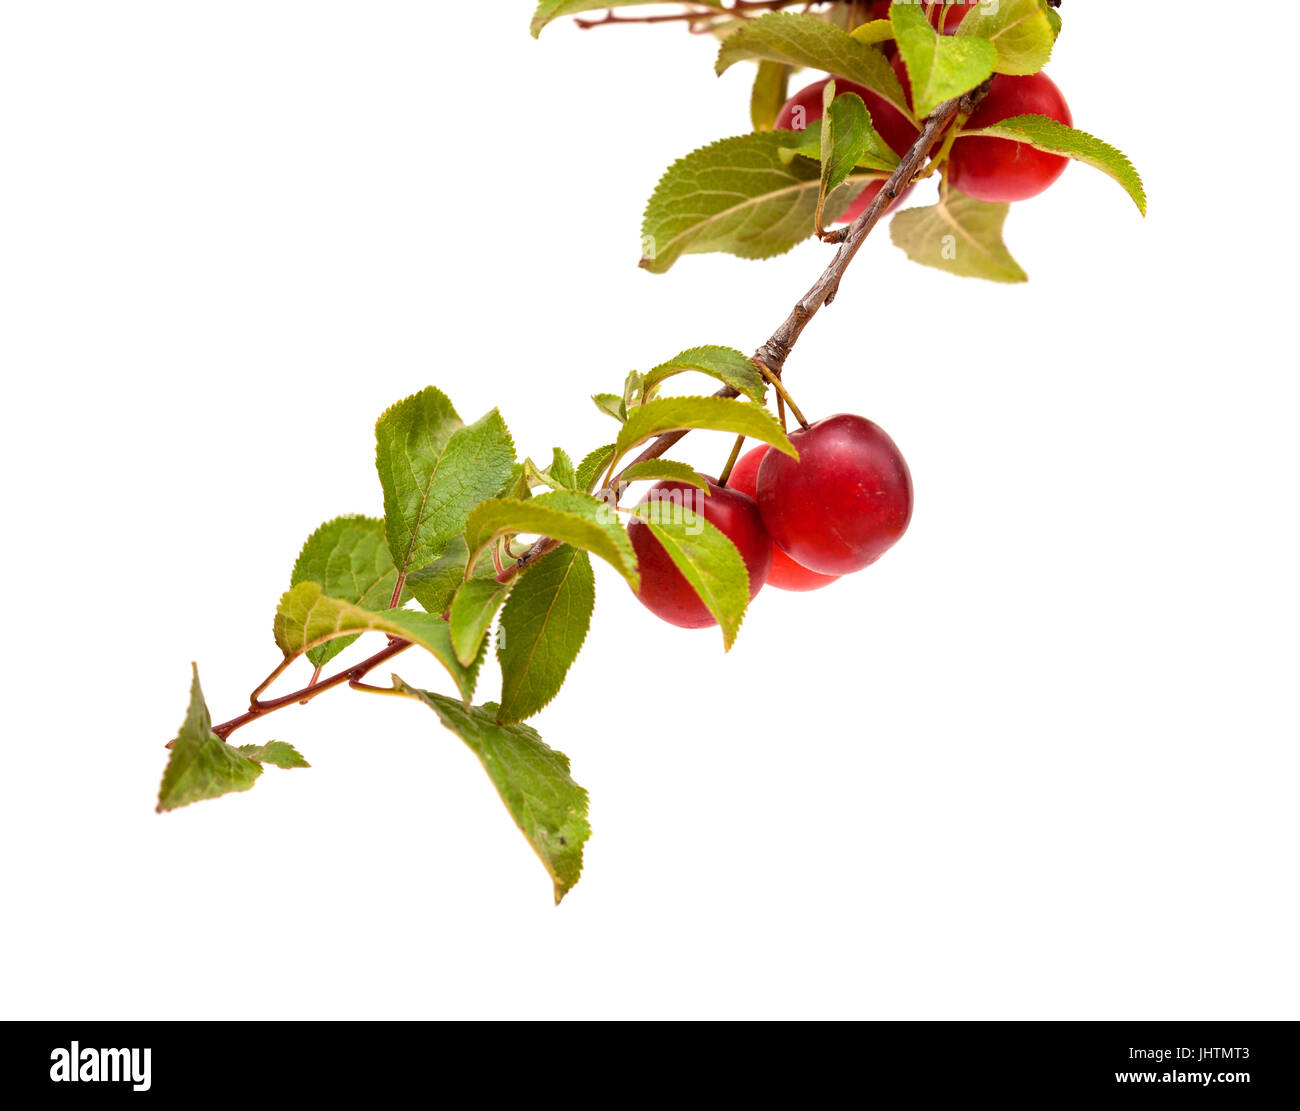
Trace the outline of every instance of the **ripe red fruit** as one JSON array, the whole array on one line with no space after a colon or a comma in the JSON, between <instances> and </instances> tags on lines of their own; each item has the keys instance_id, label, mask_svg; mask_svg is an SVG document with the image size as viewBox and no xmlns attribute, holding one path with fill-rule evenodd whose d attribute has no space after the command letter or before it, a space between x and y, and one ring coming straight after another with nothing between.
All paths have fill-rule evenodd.
<instances>
[{"instance_id":1,"label":"ripe red fruit","mask_svg":"<svg viewBox=\"0 0 1300 1111\"><path fill-rule=\"evenodd\" d=\"M914 494L909 469L896 445L879 426L860 416L839 414L792 433L790 439L801 455L798 461L782 453L769 452L759 467L757 491L761 517L775 543L798 563L822 574L841 575L862 569L875 561L903 535L910 521Z\"/></svg>"},{"instance_id":2,"label":"ripe red fruit","mask_svg":"<svg viewBox=\"0 0 1300 1111\"><path fill-rule=\"evenodd\" d=\"M708 496L696 488L680 482L666 481L658 483L648 491L640 504L671 498L689 513L697 513L729 537L738 549L748 571L751 601L766 582L772 563L773 545L753 499L732 489L720 487L710 480ZM683 628L699 628L717 625L716 621L664 548L644 522L634 518L629 527L629 536L637 556L641 577L640 601L664 621Z\"/></svg>"},{"instance_id":3,"label":"ripe red fruit","mask_svg":"<svg viewBox=\"0 0 1300 1111\"><path fill-rule=\"evenodd\" d=\"M1024 200L1042 193L1061 176L1069 162L1068 158L1040 151L1026 144L998 138L959 136L953 144L948 169L948 178L952 186L968 196L988 202L1007 203ZM989 92L965 126L968 131L991 126L1009 117L1024 114L1042 114L1072 127L1073 121L1067 102L1053 81L1042 72L1028 76L996 75Z\"/></svg>"},{"instance_id":4,"label":"ripe red fruit","mask_svg":"<svg viewBox=\"0 0 1300 1111\"><path fill-rule=\"evenodd\" d=\"M911 146L919 132L903 114L870 89L851 81L836 78L836 98L850 92L858 95L864 102L871 116L873 126L894 152L901 157ZM821 119L823 114L823 91L831 78L826 78L802 89L789 99L778 116L775 127L782 130L800 130ZM884 186L884 181L872 181L839 219L844 222L852 222L864 211ZM895 60L896 71L902 68L901 60ZM901 203L901 196L890 209Z\"/></svg>"},{"instance_id":5,"label":"ripe red fruit","mask_svg":"<svg viewBox=\"0 0 1300 1111\"><path fill-rule=\"evenodd\" d=\"M786 591L805 592L822 588L836 581L838 576L824 575L804 567L796 562L780 548L774 545L772 563L766 584ZM730 475L729 488L752 498L756 497L758 470L763 459L770 449L765 443L749 451L738 460Z\"/></svg>"}]
</instances>

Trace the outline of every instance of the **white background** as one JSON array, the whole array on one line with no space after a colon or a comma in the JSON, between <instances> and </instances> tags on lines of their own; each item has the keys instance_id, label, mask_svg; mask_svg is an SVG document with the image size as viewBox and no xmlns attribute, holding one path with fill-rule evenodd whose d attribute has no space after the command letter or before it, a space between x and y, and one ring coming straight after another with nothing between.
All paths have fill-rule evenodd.
<instances>
[{"instance_id":1,"label":"white background","mask_svg":"<svg viewBox=\"0 0 1300 1111\"><path fill-rule=\"evenodd\" d=\"M276 658L270 618L303 538L327 516L379 510L371 424L389 402L436 382L469 419L499 403L523 452L586 451L610 434L585 397L698 342L757 347L828 260L814 243L768 264L694 255L660 278L637 270L639 212L664 166L701 143L748 130L746 67L715 79L710 42L673 28L527 31L531 1L5 3L0 4L0 291L7 614L0 826L0 1011L7 1017L1296 1017L1297 600L1294 162L1280 48L1235 46L1247 23L1210 18L1220 4L1071 2L1051 73L1069 96L1078 125L1126 148L1146 175L1152 214L1144 222L1116 184L1083 166L1011 215L1008 242L1033 279L1021 288L961 281L911 265L879 234L788 364L788 381L809 414L858 411L884 424L910 458L919 498L911 533L880 565L817 595L761 594L730 656L716 634L662 626L602 567L597 616L566 690L535 722L592 793L593 835L582 882L563 906L469 753L419 705L340 691L239 735L292 741L314 769L266 773L253 792L155 817L154 793L197 659L214 715L231 716ZM695 435L678 456L716 470L726 447ZM404 656L398 672L424 686L444 682L433 662Z\"/></svg>"}]
</instances>

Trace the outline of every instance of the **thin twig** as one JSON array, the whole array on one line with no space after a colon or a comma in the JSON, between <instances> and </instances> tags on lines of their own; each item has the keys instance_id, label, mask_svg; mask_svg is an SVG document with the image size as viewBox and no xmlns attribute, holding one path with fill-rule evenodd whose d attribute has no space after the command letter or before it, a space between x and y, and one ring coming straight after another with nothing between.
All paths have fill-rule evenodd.
<instances>
[{"instance_id":1,"label":"thin twig","mask_svg":"<svg viewBox=\"0 0 1300 1111\"><path fill-rule=\"evenodd\" d=\"M651 24L713 20L721 17L746 18L750 12L771 11L801 5L812 7L831 2L828 0L795 0L735 0L728 8L701 8L675 13L638 16L619 15L612 9L607 10L604 16L598 19L576 17L574 21L579 28L586 30L616 24Z\"/></svg>"},{"instance_id":2,"label":"thin twig","mask_svg":"<svg viewBox=\"0 0 1300 1111\"><path fill-rule=\"evenodd\" d=\"M243 726L289 705L306 703L328 690L345 683L359 682L376 667L411 647L411 642L399 639L390 641L385 647L359 663L314 684L273 700L259 701L256 696L264 691L285 669L289 661L282 664L259 686L252 699L250 708L246 713L214 727L212 732L223 740Z\"/></svg>"}]
</instances>

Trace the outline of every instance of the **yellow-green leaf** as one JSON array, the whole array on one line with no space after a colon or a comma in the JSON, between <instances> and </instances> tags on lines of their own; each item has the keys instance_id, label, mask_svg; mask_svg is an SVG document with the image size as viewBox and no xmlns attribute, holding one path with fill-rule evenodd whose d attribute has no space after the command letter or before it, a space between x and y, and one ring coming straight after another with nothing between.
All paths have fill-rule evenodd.
<instances>
[{"instance_id":1,"label":"yellow-green leaf","mask_svg":"<svg viewBox=\"0 0 1300 1111\"><path fill-rule=\"evenodd\" d=\"M454 649L448 624L441 616L410 610L368 611L357 605L326 597L317 583L300 583L284 595L276 614L274 629L276 642L286 657L291 658L338 637L373 631L407 640L429 651L450 674L464 698L468 700L473 693L479 660L467 667L461 663Z\"/></svg>"},{"instance_id":2,"label":"yellow-green leaf","mask_svg":"<svg viewBox=\"0 0 1300 1111\"><path fill-rule=\"evenodd\" d=\"M755 131L767 131L772 130L788 95L788 86L791 66L768 60L760 60L751 95L751 120Z\"/></svg>"},{"instance_id":3,"label":"yellow-green leaf","mask_svg":"<svg viewBox=\"0 0 1300 1111\"><path fill-rule=\"evenodd\" d=\"M855 38L844 30L824 21L819 15L806 13L771 12L747 23L723 42L716 65L717 72L722 73L737 62L748 59L762 59L821 71L850 80L871 89L910 119L912 112L901 84L884 54L874 46Z\"/></svg>"},{"instance_id":4,"label":"yellow-green leaf","mask_svg":"<svg viewBox=\"0 0 1300 1111\"><path fill-rule=\"evenodd\" d=\"M987 136L1025 143L1039 150L1068 157L1100 170L1120 183L1145 217L1147 208L1147 199L1141 177L1127 156L1111 145L1087 133L1068 126L1046 116L1032 114L1010 117L993 126L961 133L965 136Z\"/></svg>"},{"instance_id":5,"label":"yellow-green leaf","mask_svg":"<svg viewBox=\"0 0 1300 1111\"><path fill-rule=\"evenodd\" d=\"M643 398L651 398L655 390L668 378L687 372L703 373L729 386L738 393L760 403L765 399L766 383L751 359L737 349L714 345L706 345L689 349L650 370L640 379L639 386Z\"/></svg>"},{"instance_id":6,"label":"yellow-green leaf","mask_svg":"<svg viewBox=\"0 0 1300 1111\"><path fill-rule=\"evenodd\" d=\"M472 512L466 530L466 540L473 554L480 553L501 536L521 533L547 536L599 556L617 569L635 590L640 586L636 557L616 512L609 506L595 497L575 491L553 491L525 501L501 498L485 501Z\"/></svg>"},{"instance_id":7,"label":"yellow-green leaf","mask_svg":"<svg viewBox=\"0 0 1300 1111\"><path fill-rule=\"evenodd\" d=\"M998 55L996 47L986 39L970 36L944 36L934 30L919 4L895 3L891 8L891 16L900 53L906 65L911 84L915 110L919 117L926 117L944 102L974 89L993 74Z\"/></svg>"},{"instance_id":8,"label":"yellow-green leaf","mask_svg":"<svg viewBox=\"0 0 1300 1111\"><path fill-rule=\"evenodd\" d=\"M1049 60L1057 37L1043 0L999 0L998 4L985 4L974 7L963 19L957 32L959 36L974 35L992 42L997 52L995 72L1011 75L1029 75L1039 72Z\"/></svg>"},{"instance_id":9,"label":"yellow-green leaf","mask_svg":"<svg viewBox=\"0 0 1300 1111\"><path fill-rule=\"evenodd\" d=\"M797 457L797 453L777 420L768 410L752 403L723 397L676 397L656 399L634 410L622 428L616 444L616 456L620 458L633 448L665 432L692 429L708 429L744 435L768 444L789 455Z\"/></svg>"},{"instance_id":10,"label":"yellow-green leaf","mask_svg":"<svg viewBox=\"0 0 1300 1111\"><path fill-rule=\"evenodd\" d=\"M890 229L892 241L914 261L955 275L1011 283L1028 281L1027 275L1007 250L1001 233L1011 206L980 201L948 189L936 206L908 209L896 215Z\"/></svg>"}]
</instances>

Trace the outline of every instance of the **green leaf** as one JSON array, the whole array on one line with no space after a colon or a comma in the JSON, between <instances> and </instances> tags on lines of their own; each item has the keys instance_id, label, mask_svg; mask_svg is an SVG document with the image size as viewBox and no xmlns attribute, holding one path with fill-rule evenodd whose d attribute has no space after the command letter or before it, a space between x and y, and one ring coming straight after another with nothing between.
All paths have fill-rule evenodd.
<instances>
[{"instance_id":1,"label":"green leaf","mask_svg":"<svg viewBox=\"0 0 1300 1111\"><path fill-rule=\"evenodd\" d=\"M873 46L826 22L819 15L772 12L755 19L724 40L715 68L720 75L736 62L748 59L761 59L819 70L857 83L873 90L910 120L912 112L901 84L884 54Z\"/></svg>"},{"instance_id":2,"label":"green leaf","mask_svg":"<svg viewBox=\"0 0 1300 1111\"><path fill-rule=\"evenodd\" d=\"M531 23L531 33L535 39L547 25L555 20L563 17L592 11L660 2L663 0L540 0ZM720 0L692 0L697 6L706 7L721 8Z\"/></svg>"},{"instance_id":3,"label":"green leaf","mask_svg":"<svg viewBox=\"0 0 1300 1111\"><path fill-rule=\"evenodd\" d=\"M526 458L523 463L524 482L514 484L514 488L518 493L511 495L498 494L498 496L508 496L531 497L533 488L543 486L554 487L545 473L544 469L540 467L530 458Z\"/></svg>"},{"instance_id":4,"label":"green leaf","mask_svg":"<svg viewBox=\"0 0 1300 1111\"><path fill-rule=\"evenodd\" d=\"M259 764L269 764L284 769L309 768L310 764L302 757L292 745L278 741L272 741L262 745L247 745L239 746L238 751L247 758Z\"/></svg>"},{"instance_id":5,"label":"green leaf","mask_svg":"<svg viewBox=\"0 0 1300 1111\"><path fill-rule=\"evenodd\" d=\"M647 399L649 392L643 377L637 370L631 370L625 379L622 403L622 414L625 418L627 413L636 404Z\"/></svg>"},{"instance_id":6,"label":"green leaf","mask_svg":"<svg viewBox=\"0 0 1300 1111\"><path fill-rule=\"evenodd\" d=\"M851 32L851 37L860 42L875 45L894 40L894 29L891 20L887 18L882 18L869 21L860 25Z\"/></svg>"},{"instance_id":7,"label":"green leaf","mask_svg":"<svg viewBox=\"0 0 1300 1111\"><path fill-rule=\"evenodd\" d=\"M518 497L531 497L528 469L524 463L515 463L512 467L506 482L500 490L496 491L495 496Z\"/></svg>"},{"instance_id":8,"label":"green leaf","mask_svg":"<svg viewBox=\"0 0 1300 1111\"><path fill-rule=\"evenodd\" d=\"M196 666L194 665L190 701L186 717L175 740L163 775L156 810L161 813L205 799L250 789L262 772L261 766L224 742L212 732L210 715L205 703Z\"/></svg>"},{"instance_id":9,"label":"green leaf","mask_svg":"<svg viewBox=\"0 0 1300 1111\"><path fill-rule=\"evenodd\" d=\"M729 650L737 636L749 599L749 581L746 564L732 541L698 512L675 499L655 499L638 506L634 512L663 546L674 564L720 625L725 649Z\"/></svg>"},{"instance_id":10,"label":"green leaf","mask_svg":"<svg viewBox=\"0 0 1300 1111\"><path fill-rule=\"evenodd\" d=\"M469 511L476 503L499 492L510 479L515 460L514 444L500 414L495 409L471 426L463 426L446 397L432 386L423 391L392 406L377 422L377 466L383 488L387 537L395 565L403 573L425 565L440 556L449 540L462 531Z\"/></svg>"},{"instance_id":11,"label":"green leaf","mask_svg":"<svg viewBox=\"0 0 1300 1111\"><path fill-rule=\"evenodd\" d=\"M722 382L739 393L761 404L766 397L766 383L751 359L736 349L720 346L701 346L684 351L672 359L655 367L643 377L644 391L648 395L670 377L687 372L700 372Z\"/></svg>"},{"instance_id":12,"label":"green leaf","mask_svg":"<svg viewBox=\"0 0 1300 1111\"><path fill-rule=\"evenodd\" d=\"M399 526L402 515L408 511L415 519L409 533L414 534L419 523L419 512L425 502L427 484L451 437L463 424L449 399L435 387L431 386L389 407L376 423L377 465L385 499L386 531L395 565L413 563L405 557L412 542Z\"/></svg>"},{"instance_id":13,"label":"green leaf","mask_svg":"<svg viewBox=\"0 0 1300 1111\"><path fill-rule=\"evenodd\" d=\"M896 168L900 160L898 156L873 127L868 113L866 121L867 130L861 134L863 146L854 153L854 163L845 163L848 168L869 171L880 177L886 176ZM822 146L824 139L824 120L816 120L800 131L783 133L789 137L789 142L781 150L783 159L788 160L796 154L822 163ZM852 96L862 102L852 94L847 94L834 101L836 105ZM856 110L849 108L850 113Z\"/></svg>"},{"instance_id":14,"label":"green leaf","mask_svg":"<svg viewBox=\"0 0 1300 1111\"><path fill-rule=\"evenodd\" d=\"M660 459L652 459L630 465L622 472L621 481L625 483L646 480L652 481L667 480L682 482L708 492L708 481L691 466L675 461Z\"/></svg>"},{"instance_id":15,"label":"green leaf","mask_svg":"<svg viewBox=\"0 0 1300 1111\"><path fill-rule=\"evenodd\" d=\"M381 610L389 607L398 576L386 541L384 523L378 519L360 516L347 516L334 519L320 526L305 543L292 572L290 586L307 581L320 583L326 595L359 605L366 609ZM312 650L307 656L316 667L322 666L349 645L355 638L340 638Z\"/></svg>"},{"instance_id":16,"label":"green leaf","mask_svg":"<svg viewBox=\"0 0 1300 1111\"><path fill-rule=\"evenodd\" d=\"M394 676L394 690L431 707L446 728L460 737L479 759L511 815L551 876L557 905L580 878L584 845L590 836L587 792L570 777L568 757L544 744L535 730L525 724L501 725L496 721L497 707L490 703L480 707L467 707L442 696L414 688Z\"/></svg>"},{"instance_id":17,"label":"green leaf","mask_svg":"<svg viewBox=\"0 0 1300 1111\"><path fill-rule=\"evenodd\" d=\"M1147 209L1147 199L1141 178L1131 162L1122 152L1102 140L1042 115L1022 115L1008 118L991 127L962 132L962 136L987 136L1025 143L1039 150L1069 157L1098 169L1110 176L1124 188L1145 217Z\"/></svg>"},{"instance_id":18,"label":"green leaf","mask_svg":"<svg viewBox=\"0 0 1300 1111\"><path fill-rule=\"evenodd\" d=\"M614 454L614 445L610 444L595 449L582 459L577 469L576 486L581 492L592 493L612 462Z\"/></svg>"},{"instance_id":19,"label":"green leaf","mask_svg":"<svg viewBox=\"0 0 1300 1111\"><path fill-rule=\"evenodd\" d=\"M485 501L472 512L466 530L466 539L473 553L481 552L500 536L519 533L545 535L596 555L608 562L618 570L635 590L640 587L635 554L615 511L605 503L589 495L576 492L558 491L544 494L527 501L496 499Z\"/></svg>"},{"instance_id":20,"label":"green leaf","mask_svg":"<svg viewBox=\"0 0 1300 1111\"><path fill-rule=\"evenodd\" d=\"M751 96L751 120L755 131L771 131L788 96L788 87L791 67L778 62L764 60L759 62Z\"/></svg>"},{"instance_id":21,"label":"green leaf","mask_svg":"<svg viewBox=\"0 0 1300 1111\"><path fill-rule=\"evenodd\" d=\"M575 489L576 478L572 462L566 453L560 448L554 448L552 463L544 469L530 459L526 459L523 465L525 478L524 482L516 486L516 493L497 494L499 496L529 497L534 487L544 486L554 490Z\"/></svg>"},{"instance_id":22,"label":"green leaf","mask_svg":"<svg viewBox=\"0 0 1300 1111\"><path fill-rule=\"evenodd\" d=\"M448 623L437 615L409 610L391 610L380 613L365 610L353 604L324 596L318 583L300 583L283 596L274 623L275 640L287 659L300 655L314 647L342 635L372 631L380 632L407 640L429 651L446 668L467 702L473 691L478 669L478 660L471 667L462 665L453 648Z\"/></svg>"},{"instance_id":23,"label":"green leaf","mask_svg":"<svg viewBox=\"0 0 1300 1111\"><path fill-rule=\"evenodd\" d=\"M632 448L665 432L692 429L708 429L744 435L775 447L787 454L797 457L797 453L776 419L768 410L752 403L710 395L706 397L673 397L654 400L633 411L620 433L616 446L616 456L620 458Z\"/></svg>"},{"instance_id":24,"label":"green leaf","mask_svg":"<svg viewBox=\"0 0 1300 1111\"><path fill-rule=\"evenodd\" d=\"M1036 73L1049 61L1056 37L1043 0L1001 0L996 4L981 5L969 10L956 33L960 36L974 35L992 42L997 52L995 72L1012 75L1028 75Z\"/></svg>"},{"instance_id":25,"label":"green leaf","mask_svg":"<svg viewBox=\"0 0 1300 1111\"><path fill-rule=\"evenodd\" d=\"M523 463L516 463L510 470L510 478L506 478L506 485L502 486L494 496L498 498L533 498L533 476L529 472L529 460L524 459ZM452 541L447 541L449 548ZM442 555L437 557L442 560Z\"/></svg>"},{"instance_id":26,"label":"green leaf","mask_svg":"<svg viewBox=\"0 0 1300 1111\"><path fill-rule=\"evenodd\" d=\"M485 578L476 578L465 581L456 594L450 608L449 620L452 644L461 665L470 666L478 656L484 640L494 618L510 590L510 585Z\"/></svg>"},{"instance_id":27,"label":"green leaf","mask_svg":"<svg viewBox=\"0 0 1300 1111\"><path fill-rule=\"evenodd\" d=\"M1062 27L1062 20L1058 11L1052 7L1047 7L1046 12L1047 16L1055 37L1059 38Z\"/></svg>"},{"instance_id":28,"label":"green leaf","mask_svg":"<svg viewBox=\"0 0 1300 1111\"><path fill-rule=\"evenodd\" d=\"M817 164L785 154L796 133L775 130L722 140L694 152L673 164L663 175L648 203L642 226L643 257L640 266L654 273L665 273L683 254L723 252L746 258L761 259L783 254L814 233L821 174ZM857 173L825 204L825 219L829 224L840 217L868 181L880 177L878 173Z\"/></svg>"},{"instance_id":29,"label":"green leaf","mask_svg":"<svg viewBox=\"0 0 1300 1111\"><path fill-rule=\"evenodd\" d=\"M1028 281L1028 277L1006 248L1002 232L1010 206L978 201L949 188L936 206L904 210L894 217L890 230L892 241L914 261L955 275L1011 283Z\"/></svg>"},{"instance_id":30,"label":"green leaf","mask_svg":"<svg viewBox=\"0 0 1300 1111\"><path fill-rule=\"evenodd\" d=\"M992 75L998 56L997 48L987 40L971 36L943 36L934 31L920 5L899 3L890 9L899 51L905 62L911 83L916 113L922 118L927 117L941 104L976 87Z\"/></svg>"},{"instance_id":31,"label":"green leaf","mask_svg":"<svg viewBox=\"0 0 1300 1111\"><path fill-rule=\"evenodd\" d=\"M594 578L588 554L566 545L548 554L524 573L503 609L497 648L503 680L498 720L504 723L520 722L538 712L556 696L587 634L595 600Z\"/></svg>"},{"instance_id":32,"label":"green leaf","mask_svg":"<svg viewBox=\"0 0 1300 1111\"><path fill-rule=\"evenodd\" d=\"M463 536L459 536L450 541L443 557L408 575L407 590L427 612L440 616L447 612L454 596L464 579L469 556L469 552ZM493 578L497 574L489 552L484 552L476 562L472 578Z\"/></svg>"},{"instance_id":33,"label":"green leaf","mask_svg":"<svg viewBox=\"0 0 1300 1111\"><path fill-rule=\"evenodd\" d=\"M601 412L621 422L625 419L624 399L621 395L612 393L598 393L591 396L593 401Z\"/></svg>"},{"instance_id":34,"label":"green leaf","mask_svg":"<svg viewBox=\"0 0 1300 1111\"><path fill-rule=\"evenodd\" d=\"M889 149L872 127L871 117L860 97L852 93L836 97L835 81L830 81L823 90L823 118L820 122L819 155L821 170L821 183L816 220L819 232L824 228L824 205L831 193L846 181L863 159L883 149Z\"/></svg>"},{"instance_id":35,"label":"green leaf","mask_svg":"<svg viewBox=\"0 0 1300 1111\"><path fill-rule=\"evenodd\" d=\"M555 446L551 464L545 473L558 486L565 489L575 489L577 485L576 475L573 462L566 452Z\"/></svg>"}]
</instances>

